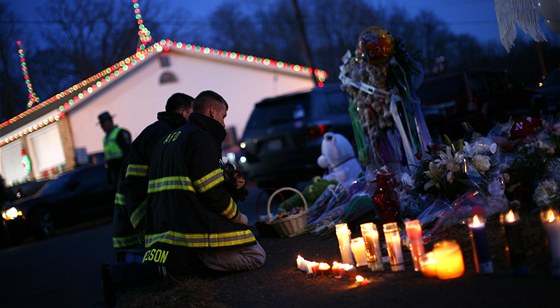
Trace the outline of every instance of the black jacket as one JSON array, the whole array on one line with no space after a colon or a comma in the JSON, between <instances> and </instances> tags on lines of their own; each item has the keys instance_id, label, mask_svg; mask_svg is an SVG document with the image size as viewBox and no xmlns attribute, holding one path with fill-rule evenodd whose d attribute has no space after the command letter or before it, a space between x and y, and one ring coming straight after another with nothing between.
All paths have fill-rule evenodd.
<instances>
[{"instance_id":1,"label":"black jacket","mask_svg":"<svg viewBox=\"0 0 560 308\"><path fill-rule=\"evenodd\" d=\"M240 246L255 243L255 237L246 225L234 223L240 214L236 204L226 190L223 174L220 164L221 150L220 146L225 136L225 130L218 122L199 113L192 113L189 122L160 140L155 148L150 162L146 228L146 247L150 249L163 248L166 255L183 248L210 248Z\"/></svg>"}]
</instances>

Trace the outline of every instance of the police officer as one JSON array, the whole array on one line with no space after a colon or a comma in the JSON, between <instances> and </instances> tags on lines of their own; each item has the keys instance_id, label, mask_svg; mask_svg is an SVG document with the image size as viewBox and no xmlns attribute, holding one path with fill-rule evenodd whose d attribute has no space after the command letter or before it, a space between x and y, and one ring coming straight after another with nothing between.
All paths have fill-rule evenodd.
<instances>
[{"instance_id":1,"label":"police officer","mask_svg":"<svg viewBox=\"0 0 560 308\"><path fill-rule=\"evenodd\" d=\"M106 134L103 139L104 156L106 168L108 169L108 175L110 183L116 186L117 185L118 177L124 158L129 154L131 143L131 135L129 131L118 126L113 123L113 117L106 111L98 115L99 124Z\"/></svg>"}]
</instances>

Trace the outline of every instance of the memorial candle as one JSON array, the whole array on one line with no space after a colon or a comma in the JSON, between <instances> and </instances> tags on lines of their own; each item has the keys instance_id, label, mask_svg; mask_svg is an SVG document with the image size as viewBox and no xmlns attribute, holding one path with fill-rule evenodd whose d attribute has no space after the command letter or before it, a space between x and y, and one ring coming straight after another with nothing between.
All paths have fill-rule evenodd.
<instances>
[{"instance_id":1,"label":"memorial candle","mask_svg":"<svg viewBox=\"0 0 560 308\"><path fill-rule=\"evenodd\" d=\"M357 237L352 239L351 240L351 248L354 258L356 262L356 267L365 266L368 264L367 257L364 240L363 237Z\"/></svg>"},{"instance_id":2,"label":"memorial candle","mask_svg":"<svg viewBox=\"0 0 560 308\"><path fill-rule=\"evenodd\" d=\"M331 270L331 268L329 264L324 262L320 262L318 266L318 271L321 276L329 276L329 274Z\"/></svg>"},{"instance_id":3,"label":"memorial candle","mask_svg":"<svg viewBox=\"0 0 560 308\"><path fill-rule=\"evenodd\" d=\"M456 241L452 240L444 240L434 244L433 254L436 261L436 273L438 278L443 279L450 279L457 278L463 275L464 271L464 263L461 249L459 245Z\"/></svg>"},{"instance_id":4,"label":"memorial candle","mask_svg":"<svg viewBox=\"0 0 560 308\"><path fill-rule=\"evenodd\" d=\"M354 278L356 279L356 284L360 286L364 286L368 284L368 283L367 279L360 275L358 275Z\"/></svg>"},{"instance_id":5,"label":"memorial candle","mask_svg":"<svg viewBox=\"0 0 560 308\"><path fill-rule=\"evenodd\" d=\"M374 223L370 222L371 223L365 223L360 225L362 236L364 239L366 251L368 262L368 267L373 271L383 271L384 269L382 257L381 248L379 240L379 234L376 227Z\"/></svg>"},{"instance_id":6,"label":"memorial candle","mask_svg":"<svg viewBox=\"0 0 560 308\"><path fill-rule=\"evenodd\" d=\"M314 261L308 261L307 266L308 271L306 272L309 274L318 274L319 263Z\"/></svg>"},{"instance_id":7,"label":"memorial candle","mask_svg":"<svg viewBox=\"0 0 560 308\"><path fill-rule=\"evenodd\" d=\"M401 241L398 226L396 222L391 222L383 225L384 232L391 269L393 271L405 271L403 260Z\"/></svg>"},{"instance_id":8,"label":"memorial candle","mask_svg":"<svg viewBox=\"0 0 560 308\"><path fill-rule=\"evenodd\" d=\"M410 220L405 222L405 227L407 235L409 241L409 245L412 257L415 272L420 270L420 265L419 261L420 257L424 254L424 245L422 235L422 227L419 220Z\"/></svg>"},{"instance_id":9,"label":"memorial candle","mask_svg":"<svg viewBox=\"0 0 560 308\"><path fill-rule=\"evenodd\" d=\"M474 215L474 216L468 219L468 225L470 230L469 234L471 241L473 251L473 255L475 267L477 273L493 273L494 270L486 231L485 226L485 218L479 218L478 215Z\"/></svg>"},{"instance_id":10,"label":"memorial candle","mask_svg":"<svg viewBox=\"0 0 560 308\"><path fill-rule=\"evenodd\" d=\"M331 267L332 273L335 278L339 278L341 277L340 268L340 264L338 262L334 261Z\"/></svg>"},{"instance_id":11,"label":"memorial candle","mask_svg":"<svg viewBox=\"0 0 560 308\"><path fill-rule=\"evenodd\" d=\"M307 269L303 267L305 259L299 255L298 254L296 261L297 267L299 270L306 271Z\"/></svg>"},{"instance_id":12,"label":"memorial candle","mask_svg":"<svg viewBox=\"0 0 560 308\"><path fill-rule=\"evenodd\" d=\"M437 276L437 265L435 257L433 252L428 252L421 256L420 259L421 271L424 276L429 277L433 277Z\"/></svg>"},{"instance_id":13,"label":"memorial candle","mask_svg":"<svg viewBox=\"0 0 560 308\"><path fill-rule=\"evenodd\" d=\"M350 264L354 264L351 248L351 232L348 228L347 223L341 223L336 225L336 235L338 240L340 252L341 253L342 263Z\"/></svg>"},{"instance_id":14,"label":"memorial candle","mask_svg":"<svg viewBox=\"0 0 560 308\"><path fill-rule=\"evenodd\" d=\"M509 210L506 214L502 214L500 218L505 236L506 242L505 250L508 257L513 274L527 274L528 270L523 239L523 231L518 214L512 210Z\"/></svg>"},{"instance_id":15,"label":"memorial candle","mask_svg":"<svg viewBox=\"0 0 560 308\"><path fill-rule=\"evenodd\" d=\"M560 216L557 211L552 209L542 210L540 215L541 221L546 231L551 255L551 274L555 276L560 276Z\"/></svg>"}]
</instances>

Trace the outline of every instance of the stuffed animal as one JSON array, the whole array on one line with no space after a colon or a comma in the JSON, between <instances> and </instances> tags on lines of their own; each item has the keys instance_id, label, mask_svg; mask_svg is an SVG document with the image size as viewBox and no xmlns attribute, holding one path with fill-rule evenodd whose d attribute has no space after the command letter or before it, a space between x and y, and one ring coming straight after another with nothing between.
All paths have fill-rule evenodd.
<instances>
[{"instance_id":1,"label":"stuffed animal","mask_svg":"<svg viewBox=\"0 0 560 308\"><path fill-rule=\"evenodd\" d=\"M336 184L336 180L326 180L316 175L311 181L309 185L304 188L301 192L307 202L308 206L311 206L325 190L329 184ZM295 208L303 208L303 201L298 195L294 195L281 203L279 207L279 212L288 212Z\"/></svg>"},{"instance_id":2,"label":"stuffed animal","mask_svg":"<svg viewBox=\"0 0 560 308\"><path fill-rule=\"evenodd\" d=\"M331 132L327 132L323 137L321 148L322 155L318 157L317 162L320 167L327 169L327 173L322 178L326 180L335 180L345 188L348 189L353 182L362 176L363 170L358 160L356 159L354 149L348 140L343 135Z\"/></svg>"}]
</instances>

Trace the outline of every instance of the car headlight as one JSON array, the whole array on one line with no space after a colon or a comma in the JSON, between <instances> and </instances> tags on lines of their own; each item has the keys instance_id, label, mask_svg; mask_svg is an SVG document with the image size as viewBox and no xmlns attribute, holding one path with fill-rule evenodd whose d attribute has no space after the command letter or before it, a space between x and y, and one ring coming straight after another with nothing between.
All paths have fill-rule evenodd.
<instances>
[{"instance_id":1,"label":"car headlight","mask_svg":"<svg viewBox=\"0 0 560 308\"><path fill-rule=\"evenodd\" d=\"M23 214L21 210L19 210L15 207L12 207L8 209L3 211L2 212L2 218L5 220L13 220L19 217L23 216Z\"/></svg>"}]
</instances>

